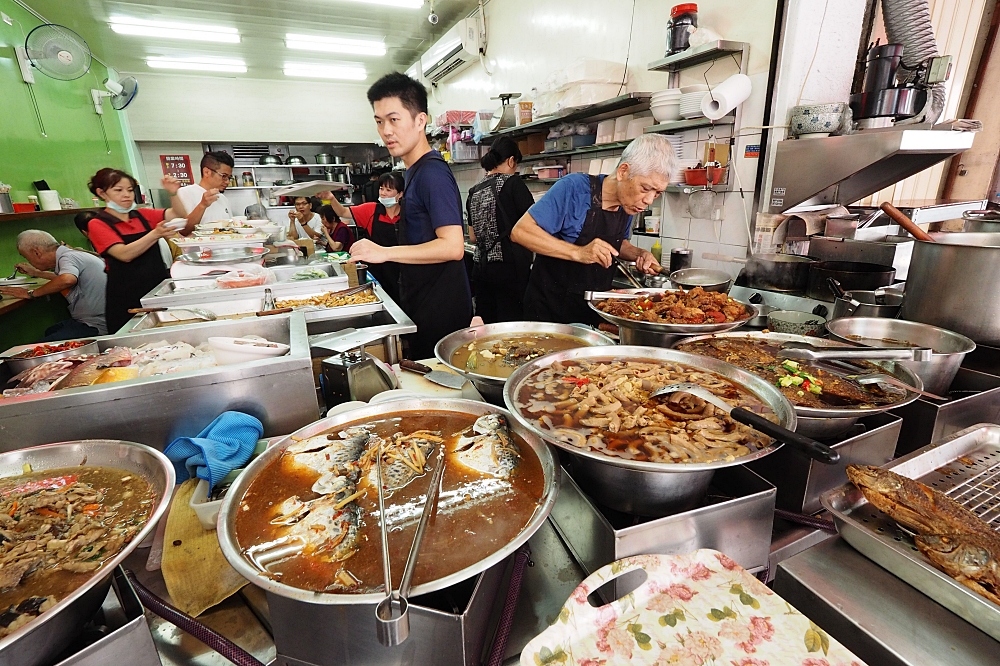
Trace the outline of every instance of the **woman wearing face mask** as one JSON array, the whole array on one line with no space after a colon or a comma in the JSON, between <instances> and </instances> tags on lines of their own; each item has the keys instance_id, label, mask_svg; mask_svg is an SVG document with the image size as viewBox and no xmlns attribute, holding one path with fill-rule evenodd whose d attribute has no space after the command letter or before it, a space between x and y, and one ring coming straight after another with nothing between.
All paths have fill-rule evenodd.
<instances>
[{"instance_id":1,"label":"woman wearing face mask","mask_svg":"<svg viewBox=\"0 0 1000 666\"><path fill-rule=\"evenodd\" d=\"M532 252L510 240L510 233L515 224L534 203L533 196L516 171L522 156L516 142L508 137L502 137L493 142L490 150L481 160L481 165L487 172L484 178L470 189L466 205L470 239L476 246L472 276L476 303L475 312L486 324L523 319L523 299L531 266Z\"/></svg>"},{"instance_id":2,"label":"woman wearing face mask","mask_svg":"<svg viewBox=\"0 0 1000 666\"><path fill-rule=\"evenodd\" d=\"M161 255L157 241L178 232L167 223L183 215L184 207L176 195L181 186L180 182L169 176L163 177L162 186L171 195L171 209L138 209L135 201L137 182L132 176L118 169L105 168L100 170L90 179L89 188L92 193L105 201L106 207L95 215L87 225L88 237L95 249L107 261L106 319L109 331L118 331L131 317L127 309L141 307L140 299L170 275ZM192 215L179 233L189 235L200 219Z\"/></svg>"},{"instance_id":3,"label":"woman wearing face mask","mask_svg":"<svg viewBox=\"0 0 1000 666\"><path fill-rule=\"evenodd\" d=\"M330 194L331 206L338 216L348 222L353 222L357 225L359 238L367 238L381 246L386 247L399 245L397 227L400 217L400 198L405 185L403 177L399 172L393 171L381 175L378 180L379 186L379 201L345 207ZM379 264L371 264L368 269L393 300L399 303L399 265L393 261Z\"/></svg>"}]
</instances>

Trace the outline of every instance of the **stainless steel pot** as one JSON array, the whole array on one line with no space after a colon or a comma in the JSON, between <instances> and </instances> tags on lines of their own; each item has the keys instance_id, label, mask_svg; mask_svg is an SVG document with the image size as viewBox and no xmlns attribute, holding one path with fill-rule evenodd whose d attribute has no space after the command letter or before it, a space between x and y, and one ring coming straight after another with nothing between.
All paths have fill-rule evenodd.
<instances>
[{"instance_id":1,"label":"stainless steel pot","mask_svg":"<svg viewBox=\"0 0 1000 666\"><path fill-rule=\"evenodd\" d=\"M895 277L895 269L891 266L861 262L833 261L819 261L809 266L806 294L808 298L825 301L834 301L836 297L829 285L828 279L832 278L839 282L844 291L865 290L872 290L890 285Z\"/></svg>"},{"instance_id":2,"label":"stainless steel pot","mask_svg":"<svg viewBox=\"0 0 1000 666\"><path fill-rule=\"evenodd\" d=\"M259 160L259 165L281 165L282 161L280 157L275 155L264 155Z\"/></svg>"},{"instance_id":3,"label":"stainless steel pot","mask_svg":"<svg viewBox=\"0 0 1000 666\"><path fill-rule=\"evenodd\" d=\"M1000 233L935 233L931 235L936 242L915 241L900 318L925 323L962 334L978 343L994 346L1000 345L1000 299L996 299L996 288L1000 281Z\"/></svg>"},{"instance_id":4,"label":"stainless steel pot","mask_svg":"<svg viewBox=\"0 0 1000 666\"><path fill-rule=\"evenodd\" d=\"M76 466L84 464L122 469L143 476L154 488L156 495L154 508L149 520L140 532L113 558L104 564L90 579L37 618L0 640L0 666L39 666L52 663L53 659L66 648L104 601L113 571L155 528L158 521L167 510L175 479L174 467L163 454L147 446L118 440L80 440L27 448L0 454L0 478L21 475L25 465L30 465L33 472Z\"/></svg>"},{"instance_id":5,"label":"stainless steel pot","mask_svg":"<svg viewBox=\"0 0 1000 666\"><path fill-rule=\"evenodd\" d=\"M900 311L903 297L901 293L884 291L885 290L865 291L852 291L845 294L846 298L836 298L830 320L848 317L870 317L893 318L897 317Z\"/></svg>"},{"instance_id":6,"label":"stainless steel pot","mask_svg":"<svg viewBox=\"0 0 1000 666\"><path fill-rule=\"evenodd\" d=\"M747 259L744 273L748 288L772 291L794 293L803 293L807 287L809 267L817 260L811 257L786 254L754 254Z\"/></svg>"},{"instance_id":7,"label":"stainless steel pot","mask_svg":"<svg viewBox=\"0 0 1000 666\"><path fill-rule=\"evenodd\" d=\"M981 233L995 233L1000 232L1000 211L992 210L979 210L975 211L965 211L962 216L964 222L964 232Z\"/></svg>"},{"instance_id":8,"label":"stainless steel pot","mask_svg":"<svg viewBox=\"0 0 1000 666\"><path fill-rule=\"evenodd\" d=\"M579 448L553 437L549 431L541 429L520 411L517 397L524 382L537 371L558 362L586 359L629 359L678 363L718 374L750 391L775 413L780 424L790 430L796 430L797 418L793 407L779 390L757 376L719 360L675 350L635 346L581 348L553 353L535 360L518 369L510 378L504 390L504 402L517 422L549 443L571 454L574 459L573 468L580 486L600 503L619 511L648 516L661 516L695 506L704 496L715 470L752 461L768 455L783 445L777 442L766 448L733 460L708 463L675 464L630 460L608 456L598 452Z\"/></svg>"},{"instance_id":9,"label":"stainless steel pot","mask_svg":"<svg viewBox=\"0 0 1000 666\"><path fill-rule=\"evenodd\" d=\"M331 154L325 153L315 154L315 163L320 164L334 164L334 156Z\"/></svg>"},{"instance_id":10,"label":"stainless steel pot","mask_svg":"<svg viewBox=\"0 0 1000 666\"><path fill-rule=\"evenodd\" d=\"M586 326L524 321L520 322L507 322L471 327L457 331L441 339L435 346L435 356L441 363L470 380L480 393L492 404L504 405L503 391L507 380L487 375L470 372L466 368L453 365L451 359L459 348L476 340L495 336L535 334L554 334L576 338L586 346L600 346L615 345L614 341L603 333Z\"/></svg>"},{"instance_id":11,"label":"stainless steel pot","mask_svg":"<svg viewBox=\"0 0 1000 666\"><path fill-rule=\"evenodd\" d=\"M34 343L16 346L6 351L0 358L10 371L12 376L43 363L81 354L94 354L101 353L97 341L91 340L90 342L74 349L28 358L15 358L14 355L37 346L43 343ZM54 341L53 345L59 344Z\"/></svg>"},{"instance_id":12,"label":"stainless steel pot","mask_svg":"<svg viewBox=\"0 0 1000 666\"><path fill-rule=\"evenodd\" d=\"M797 432L816 439L828 439L836 437L847 431L861 417L898 408L916 400L920 396L913 392L907 392L905 398L890 405L868 408L855 408L851 407L837 408L832 407L824 409L799 406L793 406L797 417ZM676 342L675 346L685 343L717 337L734 338L765 339L779 345L785 342L805 342L818 347L830 347L853 346L843 342L793 334L767 332L730 332L686 338ZM898 379L918 389L923 389L923 383L911 370L896 362L888 361L870 361Z\"/></svg>"},{"instance_id":13,"label":"stainless steel pot","mask_svg":"<svg viewBox=\"0 0 1000 666\"><path fill-rule=\"evenodd\" d=\"M305 158L298 156L289 156L284 163L287 165L303 165L307 164Z\"/></svg>"},{"instance_id":14,"label":"stainless steel pot","mask_svg":"<svg viewBox=\"0 0 1000 666\"><path fill-rule=\"evenodd\" d=\"M672 272L668 279L675 287L687 290L700 286L704 291L715 292L728 292L733 282L732 278L728 273L719 270L700 268L687 268Z\"/></svg>"},{"instance_id":15,"label":"stainless steel pot","mask_svg":"<svg viewBox=\"0 0 1000 666\"><path fill-rule=\"evenodd\" d=\"M592 301L588 301L589 307L608 322L618 326L621 344L669 348L681 337L727 331L743 326L758 315L757 306L743 302L749 313L749 317L742 321L706 324L670 324L640 321L612 315L599 310ZM616 291L624 293L663 293L670 290L650 289L625 289Z\"/></svg>"},{"instance_id":16,"label":"stainless steel pot","mask_svg":"<svg viewBox=\"0 0 1000 666\"><path fill-rule=\"evenodd\" d=\"M901 343L922 347L927 347L933 350L931 361L899 361L900 365L908 368L922 380L926 391L940 395L946 394L966 355L975 349L976 345L972 340L962 335L937 327L912 321L869 317L848 317L827 322L827 330L833 338L850 343L873 347L897 346Z\"/></svg>"},{"instance_id":17,"label":"stainless steel pot","mask_svg":"<svg viewBox=\"0 0 1000 666\"><path fill-rule=\"evenodd\" d=\"M530 521L517 536L474 565L436 580L416 585L411 589L411 598L451 586L486 570L511 555L541 527L550 512L558 491L556 462L552 452L534 432L518 424L505 410L479 401L416 399L385 402L356 409L317 421L299 430L274 445L251 462L230 489L220 510L217 533L223 554L236 571L253 584L269 592L288 598L313 604L370 606L384 599L383 593L363 594L344 594L313 592L283 584L278 580L262 575L243 555L235 534L235 516L251 483L262 470L281 456L287 446L299 439L305 439L353 421L382 419L392 414L433 410L460 412L477 417L489 413L499 413L506 416L513 432L520 436L540 460L544 478L542 498Z\"/></svg>"}]
</instances>

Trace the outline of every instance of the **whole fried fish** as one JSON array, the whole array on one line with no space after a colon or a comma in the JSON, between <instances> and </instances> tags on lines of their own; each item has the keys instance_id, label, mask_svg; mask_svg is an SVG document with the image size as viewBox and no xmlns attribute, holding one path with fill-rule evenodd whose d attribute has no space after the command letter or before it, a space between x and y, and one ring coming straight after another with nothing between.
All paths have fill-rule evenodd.
<instances>
[{"instance_id":1,"label":"whole fried fish","mask_svg":"<svg viewBox=\"0 0 1000 666\"><path fill-rule=\"evenodd\" d=\"M972 512L945 495L917 481L878 467L861 465L848 465L846 471L849 478L861 491L870 503L902 525L920 534L927 535L958 534L983 534L993 537L994 533L990 526Z\"/></svg>"},{"instance_id":2,"label":"whole fried fish","mask_svg":"<svg viewBox=\"0 0 1000 666\"><path fill-rule=\"evenodd\" d=\"M954 534L950 535L919 535L914 538L914 542L920 551L938 568L961 583L992 602L1000 605L1000 540L992 536L979 534Z\"/></svg>"}]
</instances>

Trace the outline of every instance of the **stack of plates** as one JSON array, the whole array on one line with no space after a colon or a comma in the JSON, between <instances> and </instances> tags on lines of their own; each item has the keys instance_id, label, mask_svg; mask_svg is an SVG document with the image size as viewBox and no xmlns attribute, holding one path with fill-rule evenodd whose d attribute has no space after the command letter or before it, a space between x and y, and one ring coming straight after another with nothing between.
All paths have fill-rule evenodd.
<instances>
[{"instance_id":1,"label":"stack of plates","mask_svg":"<svg viewBox=\"0 0 1000 666\"><path fill-rule=\"evenodd\" d=\"M696 91L684 94L680 98L679 113L683 118L688 119L703 117L703 113L701 109L702 100L709 93L706 91Z\"/></svg>"},{"instance_id":2,"label":"stack of plates","mask_svg":"<svg viewBox=\"0 0 1000 666\"><path fill-rule=\"evenodd\" d=\"M675 155L679 160L683 154L683 137L678 134L664 134L665 138L670 142L673 147Z\"/></svg>"},{"instance_id":3,"label":"stack of plates","mask_svg":"<svg viewBox=\"0 0 1000 666\"><path fill-rule=\"evenodd\" d=\"M680 115L679 106L681 97L681 93L680 89L668 89L652 93L650 101L650 109L654 118L659 122L668 122L680 119Z\"/></svg>"}]
</instances>

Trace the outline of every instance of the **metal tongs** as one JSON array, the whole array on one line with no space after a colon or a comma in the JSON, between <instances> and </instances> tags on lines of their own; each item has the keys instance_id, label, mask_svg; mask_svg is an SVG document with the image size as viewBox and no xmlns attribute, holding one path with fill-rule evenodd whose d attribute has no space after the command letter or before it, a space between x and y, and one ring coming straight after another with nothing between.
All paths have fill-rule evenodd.
<instances>
[{"instance_id":1,"label":"metal tongs","mask_svg":"<svg viewBox=\"0 0 1000 666\"><path fill-rule=\"evenodd\" d=\"M591 301L609 299L632 300L652 295L656 293L648 288L641 288L647 291L641 292L598 291L584 291L584 300Z\"/></svg>"},{"instance_id":2,"label":"metal tongs","mask_svg":"<svg viewBox=\"0 0 1000 666\"><path fill-rule=\"evenodd\" d=\"M622 272L632 285L636 288L643 289L644 287L632 274L624 264L616 257L612 257L612 261L621 273Z\"/></svg>"},{"instance_id":3,"label":"metal tongs","mask_svg":"<svg viewBox=\"0 0 1000 666\"><path fill-rule=\"evenodd\" d=\"M828 446L785 428L752 411L742 407L734 407L705 388L693 383L677 383L664 386L654 391L649 395L650 399L678 392L687 393L702 399L720 409L733 419L786 444L790 445L811 458L826 464L836 464L840 459L840 454Z\"/></svg>"},{"instance_id":4,"label":"metal tongs","mask_svg":"<svg viewBox=\"0 0 1000 666\"><path fill-rule=\"evenodd\" d=\"M815 361L844 360L883 360L927 362L931 360L933 351L929 348L902 346L874 347L818 347L802 342L785 342L775 356L780 359Z\"/></svg>"},{"instance_id":5,"label":"metal tongs","mask_svg":"<svg viewBox=\"0 0 1000 666\"><path fill-rule=\"evenodd\" d=\"M816 366L838 377L850 380L862 385L878 383L883 383L936 400L943 401L948 398L924 391L906 383L886 372L864 372L849 363L838 360L828 360L820 363Z\"/></svg>"},{"instance_id":6,"label":"metal tongs","mask_svg":"<svg viewBox=\"0 0 1000 666\"><path fill-rule=\"evenodd\" d=\"M435 512L445 465L444 451L439 448L439 460L431 479L423 509L406 562L398 593L392 591L390 564L388 548L388 530L385 517L382 475L382 440L380 439L376 463L377 467L378 494L381 530L384 582L386 597L378 603L375 612L379 642L386 647L398 646L407 639L409 632L408 603L407 599L421 542L431 515Z\"/></svg>"}]
</instances>

